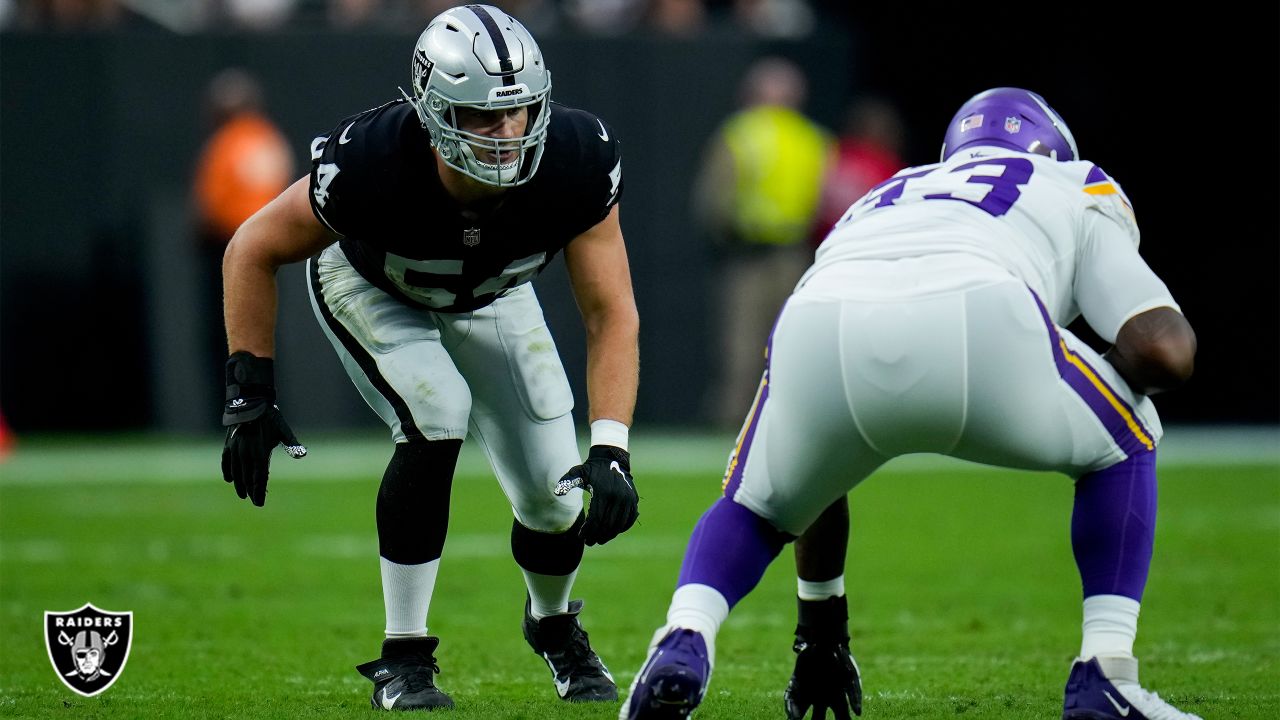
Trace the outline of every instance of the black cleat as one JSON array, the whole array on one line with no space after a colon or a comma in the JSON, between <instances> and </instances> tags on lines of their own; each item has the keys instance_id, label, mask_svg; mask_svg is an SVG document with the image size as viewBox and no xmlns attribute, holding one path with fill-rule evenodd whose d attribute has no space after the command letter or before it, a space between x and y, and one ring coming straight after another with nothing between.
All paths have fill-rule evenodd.
<instances>
[{"instance_id":1,"label":"black cleat","mask_svg":"<svg viewBox=\"0 0 1280 720\"><path fill-rule=\"evenodd\" d=\"M567 613L536 620L531 615L529 600L527 598L523 626L524 637L534 652L545 660L551 670L558 695L566 701L577 702L616 701L618 697L616 685L609 671L589 645L589 638L577 617L583 606L582 601L570 601Z\"/></svg>"},{"instance_id":2,"label":"black cleat","mask_svg":"<svg viewBox=\"0 0 1280 720\"><path fill-rule=\"evenodd\" d=\"M380 659L357 666L359 672L374 683L374 691L370 702L374 709L389 710L429 710L453 708L454 704L451 698L435 686L433 677L440 669L433 655L439 643L439 637L416 637L384 640Z\"/></svg>"}]
</instances>

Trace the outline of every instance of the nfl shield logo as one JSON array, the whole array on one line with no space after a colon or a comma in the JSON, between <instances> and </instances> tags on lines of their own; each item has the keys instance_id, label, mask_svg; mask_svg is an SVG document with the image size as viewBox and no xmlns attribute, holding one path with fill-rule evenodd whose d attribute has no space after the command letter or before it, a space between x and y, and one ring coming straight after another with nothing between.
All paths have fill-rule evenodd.
<instances>
[{"instance_id":1,"label":"nfl shield logo","mask_svg":"<svg viewBox=\"0 0 1280 720\"><path fill-rule=\"evenodd\" d=\"M132 612L113 612L101 610L88 603L76 610L64 612L45 612L45 641L50 660L57 675L68 688L84 697L92 697L105 691L117 680L127 661L132 639Z\"/></svg>"},{"instance_id":2,"label":"nfl shield logo","mask_svg":"<svg viewBox=\"0 0 1280 720\"><path fill-rule=\"evenodd\" d=\"M1015 116L1011 116L1006 118L1004 126L1005 131L1011 134L1015 134L1020 131L1021 119Z\"/></svg>"},{"instance_id":3,"label":"nfl shield logo","mask_svg":"<svg viewBox=\"0 0 1280 720\"><path fill-rule=\"evenodd\" d=\"M468 247L475 247L480 241L480 228L470 228L463 231L463 243Z\"/></svg>"}]
</instances>

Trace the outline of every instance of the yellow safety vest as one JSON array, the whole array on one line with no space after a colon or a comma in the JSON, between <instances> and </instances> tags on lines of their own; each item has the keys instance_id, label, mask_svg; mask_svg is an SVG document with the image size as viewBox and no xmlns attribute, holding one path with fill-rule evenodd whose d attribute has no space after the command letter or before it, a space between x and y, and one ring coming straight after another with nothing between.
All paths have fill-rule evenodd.
<instances>
[{"instance_id":1,"label":"yellow safety vest","mask_svg":"<svg viewBox=\"0 0 1280 720\"><path fill-rule=\"evenodd\" d=\"M795 110L777 106L760 106L739 113L728 120L722 130L722 136L733 158L736 178L733 225L739 240L754 244L787 245L802 241L810 229L818 202L831 139L822 128Z\"/></svg>"}]
</instances>

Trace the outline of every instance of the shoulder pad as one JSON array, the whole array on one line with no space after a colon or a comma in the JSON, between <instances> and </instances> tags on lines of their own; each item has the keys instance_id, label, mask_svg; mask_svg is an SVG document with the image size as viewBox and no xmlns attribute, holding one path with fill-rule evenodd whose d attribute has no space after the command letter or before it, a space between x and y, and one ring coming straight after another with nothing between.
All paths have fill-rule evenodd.
<instances>
[{"instance_id":1,"label":"shoulder pad","mask_svg":"<svg viewBox=\"0 0 1280 720\"><path fill-rule=\"evenodd\" d=\"M1136 248L1139 241L1139 233L1135 214L1131 202L1119 184L1097 165L1090 164L1081 189L1088 196L1087 206L1097 210L1116 221L1129 232Z\"/></svg>"}]
</instances>

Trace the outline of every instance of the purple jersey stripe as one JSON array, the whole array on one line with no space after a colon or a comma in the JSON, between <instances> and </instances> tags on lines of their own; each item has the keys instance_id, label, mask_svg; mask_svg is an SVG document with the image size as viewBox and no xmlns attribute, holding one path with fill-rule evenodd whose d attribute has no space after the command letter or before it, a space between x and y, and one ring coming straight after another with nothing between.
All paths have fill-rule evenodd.
<instances>
[{"instance_id":1,"label":"purple jersey stripe","mask_svg":"<svg viewBox=\"0 0 1280 720\"><path fill-rule=\"evenodd\" d=\"M1090 170L1086 178L1085 183L1086 185L1098 182L1108 181L1109 179L1105 173L1097 165L1093 165Z\"/></svg>"},{"instance_id":2,"label":"purple jersey stripe","mask_svg":"<svg viewBox=\"0 0 1280 720\"><path fill-rule=\"evenodd\" d=\"M739 436L738 441L730 458L722 484L724 496L731 499L736 492L741 483L743 472L754 436L765 404L768 398L769 388L769 376L768 363L766 358L766 368L746 423Z\"/></svg>"},{"instance_id":3,"label":"purple jersey stripe","mask_svg":"<svg viewBox=\"0 0 1280 720\"><path fill-rule=\"evenodd\" d=\"M1066 346L1040 298L1029 288L1049 332L1052 353L1060 376L1086 403L1102 423L1118 446L1129 456L1154 450L1154 442L1149 431L1144 427L1131 407L1121 399L1102 377L1085 359L1074 353Z\"/></svg>"},{"instance_id":4,"label":"purple jersey stripe","mask_svg":"<svg viewBox=\"0 0 1280 720\"><path fill-rule=\"evenodd\" d=\"M722 489L724 496L732 499L741 483L743 471L758 424L769 395L770 373L770 365L773 354L773 340L783 312L786 307L786 302L779 312L770 331L765 348L765 370L746 422L738 437L734 450L730 457L722 483Z\"/></svg>"}]
</instances>

